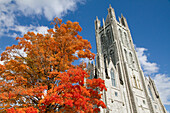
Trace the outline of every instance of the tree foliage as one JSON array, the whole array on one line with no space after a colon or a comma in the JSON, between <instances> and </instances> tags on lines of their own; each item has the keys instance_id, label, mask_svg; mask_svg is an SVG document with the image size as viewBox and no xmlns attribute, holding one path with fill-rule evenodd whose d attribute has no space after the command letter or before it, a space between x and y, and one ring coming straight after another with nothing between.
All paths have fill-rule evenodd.
<instances>
[{"instance_id":1,"label":"tree foliage","mask_svg":"<svg viewBox=\"0 0 170 113\"><path fill-rule=\"evenodd\" d=\"M54 26L54 29L49 29L47 34L43 35L38 33L36 34L33 32L29 32L22 37L17 37L18 43L17 45L12 45L11 47L7 47L5 51L1 55L1 61L4 61L4 65L0 65L0 112L17 113L28 113L47 112L45 113L57 112L61 113L68 112L75 113L79 112L81 113L98 112L100 107L106 108L105 104L101 100L101 96L100 92L104 89L106 90L103 80L99 79L88 79L89 75L86 70L82 69L83 65L74 65L71 63L80 58L87 58L91 60L94 59L94 54L90 51L91 47L89 42L78 35L78 32L81 32L81 28L77 22L68 21L63 24L61 19L55 18L53 22Z\"/></svg>"}]
</instances>

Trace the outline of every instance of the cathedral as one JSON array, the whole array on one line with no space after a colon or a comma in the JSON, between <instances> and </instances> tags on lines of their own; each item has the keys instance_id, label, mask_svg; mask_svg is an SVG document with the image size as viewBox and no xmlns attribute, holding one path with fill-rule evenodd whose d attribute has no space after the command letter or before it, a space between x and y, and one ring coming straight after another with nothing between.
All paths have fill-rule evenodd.
<instances>
[{"instance_id":1,"label":"cathedral","mask_svg":"<svg viewBox=\"0 0 170 113\"><path fill-rule=\"evenodd\" d=\"M149 77L145 77L140 65L134 46L130 31L125 17L122 14L117 22L114 10L110 5L108 9L108 14L106 20L102 20L103 23L101 27L100 19L96 18L95 23L95 32L97 49L96 62L96 66L94 62L88 64L88 68L91 72L91 78L99 78L104 79L107 90L102 92L102 98L108 109L103 109L101 108L100 112L103 113L167 113L165 108L161 101L160 97L153 80Z\"/></svg>"}]
</instances>

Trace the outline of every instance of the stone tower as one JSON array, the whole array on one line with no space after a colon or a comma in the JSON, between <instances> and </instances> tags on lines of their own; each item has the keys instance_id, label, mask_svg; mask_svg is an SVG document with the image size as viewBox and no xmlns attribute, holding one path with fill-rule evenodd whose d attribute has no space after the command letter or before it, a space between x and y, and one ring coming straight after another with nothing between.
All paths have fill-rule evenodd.
<instances>
[{"instance_id":1,"label":"stone tower","mask_svg":"<svg viewBox=\"0 0 170 113\"><path fill-rule=\"evenodd\" d=\"M91 77L97 78L101 78L105 80L105 84L107 88L107 91L103 91L103 99L108 109L101 109L101 113L166 113L165 107L163 105L161 101L153 80L151 78L147 79L144 75L138 60L136 52L134 46L129 28L126 20L124 16L119 17L119 21L116 20L114 9L110 6L108 9L108 14L106 20L102 19L103 23L102 27L97 17L95 23L95 31L97 48L96 63L90 63L88 67L91 71Z\"/></svg>"}]
</instances>

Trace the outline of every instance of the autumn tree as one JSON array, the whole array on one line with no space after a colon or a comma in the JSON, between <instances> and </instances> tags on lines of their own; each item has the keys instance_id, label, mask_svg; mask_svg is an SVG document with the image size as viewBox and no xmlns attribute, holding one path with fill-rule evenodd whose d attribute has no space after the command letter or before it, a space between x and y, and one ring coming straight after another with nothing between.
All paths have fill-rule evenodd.
<instances>
[{"instance_id":1,"label":"autumn tree","mask_svg":"<svg viewBox=\"0 0 170 113\"><path fill-rule=\"evenodd\" d=\"M106 90L103 80L99 79L88 79L89 75L85 69L82 69L83 65L73 65L72 63L76 60L83 58L87 58L90 60L94 59L94 54L90 51L91 47L89 42L78 35L78 32L81 32L81 28L77 22L68 21L63 24L61 19L55 18L53 22L54 29L49 29L47 34L44 35L39 33L29 32L22 37L17 37L16 40L18 40L18 45L12 45L11 47L7 47L5 51L1 55L1 61L4 61L4 65L0 65L0 112L17 113L32 113L43 112L47 113L56 112L65 113L63 112L80 113L89 113L98 112L100 107L106 108L105 104L101 100L101 95L99 91Z\"/></svg>"}]
</instances>

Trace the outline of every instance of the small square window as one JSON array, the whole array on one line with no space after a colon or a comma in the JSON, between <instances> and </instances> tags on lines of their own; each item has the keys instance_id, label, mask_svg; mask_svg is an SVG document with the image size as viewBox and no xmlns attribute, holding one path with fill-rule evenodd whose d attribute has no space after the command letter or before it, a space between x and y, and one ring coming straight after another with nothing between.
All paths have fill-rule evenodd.
<instances>
[{"instance_id":1,"label":"small square window","mask_svg":"<svg viewBox=\"0 0 170 113\"><path fill-rule=\"evenodd\" d=\"M145 100L143 100L143 104L145 104Z\"/></svg>"},{"instance_id":2,"label":"small square window","mask_svg":"<svg viewBox=\"0 0 170 113\"><path fill-rule=\"evenodd\" d=\"M118 94L119 93L115 92L115 96L118 96Z\"/></svg>"}]
</instances>

